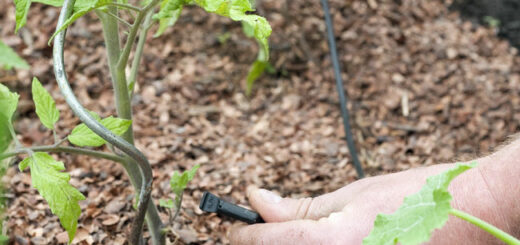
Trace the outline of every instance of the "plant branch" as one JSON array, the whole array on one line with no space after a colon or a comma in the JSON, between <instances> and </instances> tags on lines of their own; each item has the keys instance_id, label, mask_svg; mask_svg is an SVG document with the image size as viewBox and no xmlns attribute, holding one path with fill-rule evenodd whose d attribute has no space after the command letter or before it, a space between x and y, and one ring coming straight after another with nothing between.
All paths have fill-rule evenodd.
<instances>
[{"instance_id":1,"label":"plant branch","mask_svg":"<svg viewBox=\"0 0 520 245\"><path fill-rule=\"evenodd\" d=\"M141 12L139 12L134 22L133 26L130 30L127 40L117 64L118 69L125 69L128 61L131 50L137 36L137 33L140 28L142 22L145 17L150 9L151 9L160 1L156 0L152 0L148 5L143 8Z\"/></svg>"},{"instance_id":2,"label":"plant branch","mask_svg":"<svg viewBox=\"0 0 520 245\"><path fill-rule=\"evenodd\" d=\"M133 60L128 81L128 85L130 92L129 94L131 98L132 96L137 78L137 74L139 70L140 63L149 30L152 25L151 24L153 13L154 12L150 11L145 18L143 25L144 25L143 30L141 31L136 49Z\"/></svg>"},{"instance_id":3,"label":"plant branch","mask_svg":"<svg viewBox=\"0 0 520 245\"><path fill-rule=\"evenodd\" d=\"M133 159L134 159L138 166L142 177L137 213L132 226L129 241L132 245L138 245L140 242L145 214L150 198L153 176L151 167L147 159L142 152L141 152L130 143L122 138L114 134L92 117L88 111L83 107L74 94L69 84L65 70L64 59L64 46L66 29L58 34L54 40L53 59L54 57L54 70L57 82L66 101L73 111L87 127L104 139L111 143ZM71 16L75 0L65 0L60 14L57 26L60 27Z\"/></svg>"},{"instance_id":4,"label":"plant branch","mask_svg":"<svg viewBox=\"0 0 520 245\"><path fill-rule=\"evenodd\" d=\"M180 195L179 199L178 197L178 202L176 199L176 210L174 215L171 219L170 222L172 226L174 221L177 218L180 213L181 208L182 204L183 196L183 191Z\"/></svg>"},{"instance_id":5,"label":"plant branch","mask_svg":"<svg viewBox=\"0 0 520 245\"><path fill-rule=\"evenodd\" d=\"M112 3L108 4L116 7L125 9L132 10L136 12L141 12L142 10L143 9L134 6L130 4L128 4L112 2Z\"/></svg>"},{"instance_id":6,"label":"plant branch","mask_svg":"<svg viewBox=\"0 0 520 245\"><path fill-rule=\"evenodd\" d=\"M455 209L451 209L449 213L455 216L467 221L472 224L482 229L501 240L507 244L514 245L520 245L520 240L517 239L509 234L490 224L478 218L471 215L460 210Z\"/></svg>"},{"instance_id":7,"label":"plant branch","mask_svg":"<svg viewBox=\"0 0 520 245\"><path fill-rule=\"evenodd\" d=\"M15 143L16 148L24 148L24 147L21 143L16 136L16 134L11 122L6 123L8 124L8 128L10 132L12 138Z\"/></svg>"},{"instance_id":8,"label":"plant branch","mask_svg":"<svg viewBox=\"0 0 520 245\"><path fill-rule=\"evenodd\" d=\"M4 153L0 155L0 160L12 157L19 154L26 153L26 149L36 152L58 152L76 154L85 155L109 160L122 163L126 160L124 158L113 154L86 149L73 147L61 146L49 145L51 146L38 146L24 149L20 149L10 152Z\"/></svg>"},{"instance_id":9,"label":"plant branch","mask_svg":"<svg viewBox=\"0 0 520 245\"><path fill-rule=\"evenodd\" d=\"M112 11L107 11L109 12L104 12L108 15L114 18L120 22L131 28L132 26L132 24L131 24L125 20L111 12Z\"/></svg>"}]
</instances>

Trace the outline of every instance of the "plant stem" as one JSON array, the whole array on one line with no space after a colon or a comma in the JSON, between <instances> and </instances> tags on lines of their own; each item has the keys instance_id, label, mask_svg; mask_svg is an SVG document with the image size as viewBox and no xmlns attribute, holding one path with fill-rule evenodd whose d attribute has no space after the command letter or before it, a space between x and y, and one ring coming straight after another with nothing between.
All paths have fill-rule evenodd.
<instances>
[{"instance_id":1,"label":"plant stem","mask_svg":"<svg viewBox=\"0 0 520 245\"><path fill-rule=\"evenodd\" d=\"M10 132L12 138L15 143L17 149L18 148L23 148L23 146L19 140L17 139L16 134L11 122L10 121L6 124L8 124L8 128Z\"/></svg>"},{"instance_id":2,"label":"plant stem","mask_svg":"<svg viewBox=\"0 0 520 245\"><path fill-rule=\"evenodd\" d=\"M132 64L128 81L128 86L130 90L129 96L132 97L132 95L135 85L137 77L137 73L138 73L143 52L145 43L146 43L147 35L151 26L152 26L150 22L151 22L153 14L153 12L149 12L145 18L144 23L143 22L144 27L139 36L138 44L137 45Z\"/></svg>"},{"instance_id":3,"label":"plant stem","mask_svg":"<svg viewBox=\"0 0 520 245\"><path fill-rule=\"evenodd\" d=\"M38 152L59 152L66 153L77 154L95 157L109 160L122 163L126 160L124 158L113 154L102 152L86 149L73 147L61 146L56 146L52 145L50 146L40 146L28 148L24 149L20 149L10 152L4 153L0 155L0 160L12 157L19 154L25 153L26 149L30 149L31 151Z\"/></svg>"},{"instance_id":4,"label":"plant stem","mask_svg":"<svg viewBox=\"0 0 520 245\"><path fill-rule=\"evenodd\" d=\"M174 220L177 218L180 213L180 212L182 205L183 196L183 192L181 192L180 196L176 201L176 205L175 203L176 209L174 216L173 216L170 221L170 225L173 225Z\"/></svg>"},{"instance_id":5,"label":"plant stem","mask_svg":"<svg viewBox=\"0 0 520 245\"><path fill-rule=\"evenodd\" d=\"M103 23L103 28L105 35L105 41L107 44L107 52L109 59L109 63L116 100L116 109L119 117L130 120L132 119L132 114L130 97L125 72L128 57L122 61L123 57L129 55L131 49L135 40L136 35L142 22L143 18L146 14L158 1L154 0L151 4L144 8L137 16L126 42L124 51L121 54L120 49L117 23L114 19L108 18L104 18L101 16L107 16L102 13L98 13ZM146 214L146 220L149 231L152 237L152 241L154 245L160 245L165 244L165 236L161 232L163 225L162 221L159 216L157 208L151 199L148 203ZM126 160L127 164L123 165L138 195L139 195L139 188L143 182L139 166L134 159L127 157ZM121 137L131 144L134 144L133 132L132 127ZM106 37L111 35L115 37L116 33L118 37L116 42L116 38Z\"/></svg>"},{"instance_id":6,"label":"plant stem","mask_svg":"<svg viewBox=\"0 0 520 245\"><path fill-rule=\"evenodd\" d=\"M124 68L122 69L117 65L121 55L120 47L119 28L117 20L111 18L106 14L100 11L95 12L99 15L103 26L103 32L106 45L109 68L115 95L117 113L120 118L132 120L132 114L130 100L128 93L128 90L126 82L126 77ZM132 126L121 136L131 144L134 143ZM117 16L117 7L109 7L108 11ZM136 20L133 26L137 24Z\"/></svg>"},{"instance_id":7,"label":"plant stem","mask_svg":"<svg viewBox=\"0 0 520 245\"><path fill-rule=\"evenodd\" d=\"M478 218L471 215L460 210L455 209L451 209L449 213L455 216L467 221L472 224L473 224L482 229L501 240L507 244L514 245L520 245L520 240L517 239L509 234L494 226Z\"/></svg>"},{"instance_id":8,"label":"plant stem","mask_svg":"<svg viewBox=\"0 0 520 245\"><path fill-rule=\"evenodd\" d=\"M114 134L100 123L81 105L71 88L65 71L64 52L64 46L66 29L58 33L54 41L53 55L54 65L54 73L60 89L67 103L73 111L87 127L104 139L108 142L112 144L133 159L133 163L139 168L139 173L142 179L140 188L138 192L139 195L137 213L134 219L129 239L129 243L133 245L138 245L142 240L141 236L145 214L149 204L153 178L153 173L150 164L145 155L132 144L124 139ZM75 0L64 0L62 10L59 17L57 26L61 26L71 16ZM118 23L114 19L101 17L102 20L111 20L116 23L111 25L117 27ZM112 32L113 35L119 35L119 32ZM108 53L117 52L108 50ZM126 96L128 97L128 91L125 91Z\"/></svg>"},{"instance_id":9,"label":"plant stem","mask_svg":"<svg viewBox=\"0 0 520 245\"><path fill-rule=\"evenodd\" d=\"M126 67L129 57L132 48L136 38L138 30L139 30L143 20L148 13L148 11L154 7L158 2L158 0L152 0L152 2L145 7L143 9L137 16L132 28L130 30L127 40L120 57L117 66L118 69L122 69L123 70L123 72Z\"/></svg>"}]
</instances>

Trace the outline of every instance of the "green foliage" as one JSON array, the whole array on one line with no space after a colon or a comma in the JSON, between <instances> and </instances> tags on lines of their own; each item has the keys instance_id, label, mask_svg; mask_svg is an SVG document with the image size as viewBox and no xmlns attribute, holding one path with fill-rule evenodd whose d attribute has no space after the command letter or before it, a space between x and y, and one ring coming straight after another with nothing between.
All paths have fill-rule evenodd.
<instances>
[{"instance_id":1,"label":"green foliage","mask_svg":"<svg viewBox=\"0 0 520 245\"><path fill-rule=\"evenodd\" d=\"M8 88L0 83L0 106L0 123L0 153L4 152L10 144L12 139L10 131L12 121L12 117L17 107L19 96L17 93L10 92Z\"/></svg>"},{"instance_id":2,"label":"green foliage","mask_svg":"<svg viewBox=\"0 0 520 245\"><path fill-rule=\"evenodd\" d=\"M500 23L501 24L500 20L492 16L485 16L483 19L484 22L490 26L494 28L500 27Z\"/></svg>"},{"instance_id":3,"label":"green foliage","mask_svg":"<svg viewBox=\"0 0 520 245\"><path fill-rule=\"evenodd\" d=\"M176 196L180 196L183 192L187 185L194 177L200 165L196 165L190 170L186 171L181 174L177 171L175 171L170 181L170 185L171 189Z\"/></svg>"},{"instance_id":4,"label":"green foliage","mask_svg":"<svg viewBox=\"0 0 520 245\"><path fill-rule=\"evenodd\" d=\"M88 1L84 1L85 4L83 4L78 7L77 6L79 5L75 4L74 14L65 21L63 25L59 27L49 40L49 44L56 35L67 28L69 26L75 21L92 10L101 8L111 3L113 1L111 0L92 0Z\"/></svg>"},{"instance_id":5,"label":"green foliage","mask_svg":"<svg viewBox=\"0 0 520 245\"><path fill-rule=\"evenodd\" d=\"M152 17L153 19L159 21L159 27L154 37L157 37L163 34L166 29L170 26L174 25L182 12L183 6L192 2L191 0L162 0L160 6L160 11Z\"/></svg>"},{"instance_id":6,"label":"green foliage","mask_svg":"<svg viewBox=\"0 0 520 245\"><path fill-rule=\"evenodd\" d=\"M161 3L161 10L153 18L159 21L159 28L154 37L160 36L165 31L167 27L174 25L180 15L184 5L193 3L201 7L206 11L230 18L235 21L239 21L242 23L244 32L248 37L256 39L260 47L258 57L249 72L247 79L247 84L246 93L250 94L253 85L255 81L264 71L268 64L269 54L268 38L271 34L272 30L266 19L260 16L246 13L254 10L254 1L248 0L163 0Z\"/></svg>"},{"instance_id":7,"label":"green foliage","mask_svg":"<svg viewBox=\"0 0 520 245\"><path fill-rule=\"evenodd\" d=\"M13 115L16 110L19 98L19 95L16 93L10 92L8 88L0 83L0 114L6 118L8 122L11 122L12 118Z\"/></svg>"},{"instance_id":8,"label":"green foliage","mask_svg":"<svg viewBox=\"0 0 520 245\"><path fill-rule=\"evenodd\" d=\"M245 23L250 26L251 30L248 32L253 35L261 45L267 60L269 56L268 43L268 38L271 34L272 30L271 27L265 18L257 15L248 14L246 13L254 10L249 0L214 0L210 1L206 0L195 0L195 3L204 9L208 12L217 14L226 17L228 17L235 21L240 21Z\"/></svg>"},{"instance_id":9,"label":"green foliage","mask_svg":"<svg viewBox=\"0 0 520 245\"><path fill-rule=\"evenodd\" d=\"M44 126L49 129L53 130L55 124L59 119L60 113L56 107L54 99L51 96L43 87L38 79L35 76L32 83L32 90L33 98L35 105L36 109L36 113Z\"/></svg>"},{"instance_id":10,"label":"green foliage","mask_svg":"<svg viewBox=\"0 0 520 245\"><path fill-rule=\"evenodd\" d=\"M8 124L10 123L5 116L1 115L0 116L0 154L6 151L8 148L12 140ZM0 162L1 164L1 160Z\"/></svg>"},{"instance_id":11,"label":"green foliage","mask_svg":"<svg viewBox=\"0 0 520 245\"><path fill-rule=\"evenodd\" d=\"M13 67L23 69L28 69L29 65L21 58L16 54L16 52L7 45L4 43L0 41L0 67L3 67L8 70L12 68Z\"/></svg>"},{"instance_id":12,"label":"green foliage","mask_svg":"<svg viewBox=\"0 0 520 245\"><path fill-rule=\"evenodd\" d=\"M267 61L264 61L256 60L251 67L247 77L247 81L246 94L249 95L251 94L254 83L263 73L266 68L269 64Z\"/></svg>"},{"instance_id":13,"label":"green foliage","mask_svg":"<svg viewBox=\"0 0 520 245\"><path fill-rule=\"evenodd\" d=\"M14 0L14 2L16 10L15 16L16 20L16 28L15 30L16 32L22 27L26 24L27 19L27 15L31 4L31 0Z\"/></svg>"},{"instance_id":14,"label":"green foliage","mask_svg":"<svg viewBox=\"0 0 520 245\"><path fill-rule=\"evenodd\" d=\"M182 173L175 171L170 181L170 187L172 191L175 195L175 202L169 198L169 200L161 199L159 203L160 206L166 208L170 209L174 207L178 209L181 207L182 197L184 191L188 184L194 177L200 165L196 165L190 170L188 170Z\"/></svg>"},{"instance_id":15,"label":"green foliage","mask_svg":"<svg viewBox=\"0 0 520 245\"><path fill-rule=\"evenodd\" d=\"M107 142L91 130L83 123L74 128L68 138L71 143L78 146L87 146L98 147L103 145ZM100 123L115 134L120 136L128 130L131 125L131 120L116 118L111 116L100 121Z\"/></svg>"},{"instance_id":16,"label":"green foliage","mask_svg":"<svg viewBox=\"0 0 520 245\"><path fill-rule=\"evenodd\" d=\"M21 172L29 166L31 171L32 184L39 192L49 204L52 212L59 217L61 224L68 234L70 243L74 237L76 232L78 219L81 213L81 209L78 202L85 199L85 198L79 191L69 184L70 177L68 173L60 172L65 169L63 162L56 161L53 157L46 153L38 152L22 161L19 165Z\"/></svg>"},{"instance_id":17,"label":"green foliage","mask_svg":"<svg viewBox=\"0 0 520 245\"><path fill-rule=\"evenodd\" d=\"M435 176L429 177L426 184L419 192L406 197L402 205L395 213L386 215L381 213L376 217L373 230L363 241L363 245L375 244L379 245L386 244L400 244L404 245L413 244L419 244L429 240L432 232L436 229L442 227L448 219L451 208L450 204L452 197L448 190L448 186L453 179L465 171L475 167L476 163L470 164L459 164L454 168Z\"/></svg>"},{"instance_id":18,"label":"green foliage","mask_svg":"<svg viewBox=\"0 0 520 245\"><path fill-rule=\"evenodd\" d=\"M159 206L163 207L164 208L170 209L174 208L174 205L173 200L169 199L160 199L159 202Z\"/></svg>"},{"instance_id":19,"label":"green foliage","mask_svg":"<svg viewBox=\"0 0 520 245\"><path fill-rule=\"evenodd\" d=\"M59 30L54 33L50 40L58 33L74 22L74 21L90 11L107 5L113 1L111 0L77 0L74 5L74 14L61 26ZM26 24L27 15L32 2L36 2L56 7L62 6L64 1L62 0L14 0L16 11L16 32L22 27Z\"/></svg>"}]
</instances>

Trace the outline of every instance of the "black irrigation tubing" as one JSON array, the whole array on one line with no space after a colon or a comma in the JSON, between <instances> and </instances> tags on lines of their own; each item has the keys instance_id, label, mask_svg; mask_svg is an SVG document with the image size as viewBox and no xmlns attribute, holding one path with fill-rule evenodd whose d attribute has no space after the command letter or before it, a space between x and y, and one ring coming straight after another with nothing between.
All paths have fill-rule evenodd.
<instances>
[{"instance_id":1,"label":"black irrigation tubing","mask_svg":"<svg viewBox=\"0 0 520 245\"><path fill-rule=\"evenodd\" d=\"M328 39L331 58L333 64L336 82L336 88L339 96L341 113L346 139L347 145L359 178L364 178L364 172L358 157L354 141L350 123L349 118L349 112L346 106L347 102L343 86L343 82L341 76L341 70L337 53L337 49L335 41L335 37L329 8L327 0L321 0L327 28Z\"/></svg>"},{"instance_id":2,"label":"black irrigation tubing","mask_svg":"<svg viewBox=\"0 0 520 245\"><path fill-rule=\"evenodd\" d=\"M128 142L110 131L93 118L90 114L80 103L74 94L69 84L65 70L64 59L64 45L66 29L55 36L53 54L55 76L60 89L67 103L73 111L87 127L107 141L118 148L132 158L138 163L143 180L140 192L137 213L133 223L129 241L132 244L139 244L141 239L141 235L147 206L150 199L151 188L152 184L152 170L146 156L134 146ZM62 26L72 13L75 0L65 0L58 20L57 29Z\"/></svg>"}]
</instances>

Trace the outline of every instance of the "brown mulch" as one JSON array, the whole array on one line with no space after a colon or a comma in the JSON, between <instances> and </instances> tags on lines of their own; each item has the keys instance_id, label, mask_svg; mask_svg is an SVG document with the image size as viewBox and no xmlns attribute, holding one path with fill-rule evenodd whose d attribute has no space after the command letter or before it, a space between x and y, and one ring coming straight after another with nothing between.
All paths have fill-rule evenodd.
<instances>
[{"instance_id":1,"label":"brown mulch","mask_svg":"<svg viewBox=\"0 0 520 245\"><path fill-rule=\"evenodd\" d=\"M257 185L291 197L312 196L332 191L354 181L356 177L343 136L343 131L319 1L301 1L257 0L259 13L267 17L273 28L271 43L274 74L265 75L256 83L253 95L249 98L244 95L244 82L249 66L257 56L255 42L244 37L240 25L192 7L186 9L176 26L157 39L149 38L134 100L136 144L149 158L154 170L154 199L171 198L169 179L175 170L183 171L197 164L202 166L185 193L182 213L173 228L182 243L227 244L226 233L234 222L216 216L203 214L197 206L203 190L211 191L230 201L246 205L245 190L248 185ZM353 124L361 160L368 174L375 175L421 166L469 158L488 153L519 129L520 59L515 48L497 38L495 30L465 22L457 14L447 10L451 2L438 0L367 1L361 0L330 0ZM47 46L48 37L53 33L59 10L33 3L26 28L14 35L14 6L10 0L0 0L0 38L19 52L33 66L30 71L0 71L0 81L22 94L16 128L23 143L30 145L52 144L52 136L37 122L29 91L31 78L36 75L52 93L62 113L57 131L64 137L79 122L69 110L57 88L52 70L51 47ZM72 178L70 182L88 197L81 203L82 211L76 241L80 244L123 244L134 214L132 206L133 190L123 169L113 162L57 153L55 157L64 161ZM102 40L101 25L93 14L77 21L69 32L66 50L67 71L77 95L87 108L106 116L116 114ZM29 172L20 173L15 165L9 169L6 177L10 191L7 228L14 244L54 244L66 241L66 234L44 201L32 187ZM229 34L230 38L222 43L218 38ZM167 212L161 209L162 219L167 220Z\"/></svg>"}]
</instances>

